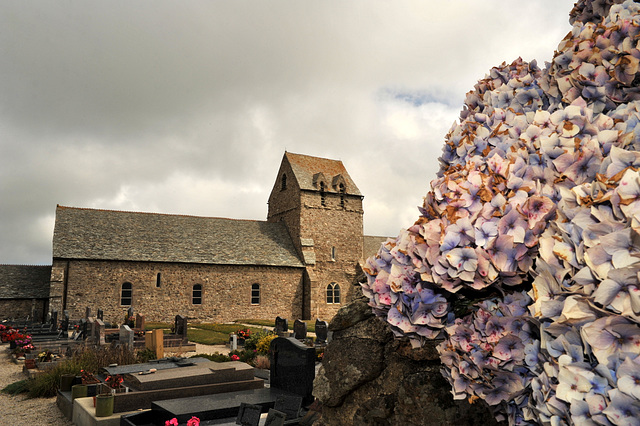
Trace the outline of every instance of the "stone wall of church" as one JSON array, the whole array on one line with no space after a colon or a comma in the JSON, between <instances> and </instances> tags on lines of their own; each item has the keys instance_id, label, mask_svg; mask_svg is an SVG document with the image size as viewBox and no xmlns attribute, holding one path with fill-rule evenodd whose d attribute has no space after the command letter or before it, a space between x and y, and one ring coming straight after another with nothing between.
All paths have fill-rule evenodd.
<instances>
[{"instance_id":1,"label":"stone wall of church","mask_svg":"<svg viewBox=\"0 0 640 426\"><path fill-rule=\"evenodd\" d=\"M0 320L24 320L28 319L40 322L47 318L46 317L47 299L2 299L0 302Z\"/></svg>"},{"instance_id":2,"label":"stone wall of church","mask_svg":"<svg viewBox=\"0 0 640 426\"><path fill-rule=\"evenodd\" d=\"M102 308L105 321L119 323L124 319L128 306L121 304L122 283L129 282L132 287L132 299L131 306L135 312L144 315L147 321L158 321L169 322L178 314L187 316L191 321L214 322L225 322L243 318L270 319L280 316L293 319L301 317L303 269L282 267L184 264L170 264L145 262L89 261L70 261L66 279L66 307L72 319L83 317L86 307L90 307L93 313ZM196 284L202 285L201 304L193 304L193 291ZM252 284L259 284L260 300L258 304L252 304Z\"/></svg>"},{"instance_id":3,"label":"stone wall of church","mask_svg":"<svg viewBox=\"0 0 640 426\"><path fill-rule=\"evenodd\" d=\"M301 215L301 234L303 238L312 238L314 243L315 264L313 268L316 280L312 282L311 293L311 316L323 319L331 319L338 310L352 299L354 292L359 290L353 286L356 276L356 264L362 258L363 248L363 219L362 198L355 196L346 196L342 204L339 194L329 192L325 194L324 206L319 193L315 192L302 192L303 213ZM340 286L340 303L327 303L327 286L335 283Z\"/></svg>"}]
</instances>

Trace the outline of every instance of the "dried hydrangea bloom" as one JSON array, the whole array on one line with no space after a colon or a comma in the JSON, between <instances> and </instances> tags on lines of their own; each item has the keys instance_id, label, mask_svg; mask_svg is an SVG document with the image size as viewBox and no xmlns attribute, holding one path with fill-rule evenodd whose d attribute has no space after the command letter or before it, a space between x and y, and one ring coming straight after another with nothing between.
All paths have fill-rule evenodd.
<instances>
[{"instance_id":1,"label":"dried hydrangea bloom","mask_svg":"<svg viewBox=\"0 0 640 426\"><path fill-rule=\"evenodd\" d=\"M452 385L454 398L480 398L499 409L500 416L513 424L633 424L640 412L638 366L640 362L640 82L640 4L600 0L592 2L579 1L571 14L575 26L559 46L552 63L542 70L533 62L516 61L496 67L467 94L460 118L446 136L437 177L432 181L416 222L396 238L387 241L365 266L368 281L361 286L374 312L388 322L395 335L409 337L415 345L435 336L446 339L439 347L444 375Z\"/></svg>"}]
</instances>

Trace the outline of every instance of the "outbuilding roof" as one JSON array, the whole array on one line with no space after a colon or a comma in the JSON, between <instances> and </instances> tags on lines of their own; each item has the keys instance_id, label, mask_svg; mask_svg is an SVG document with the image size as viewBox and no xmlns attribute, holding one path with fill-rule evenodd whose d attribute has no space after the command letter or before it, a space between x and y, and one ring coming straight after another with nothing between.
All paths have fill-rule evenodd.
<instances>
[{"instance_id":1,"label":"outbuilding roof","mask_svg":"<svg viewBox=\"0 0 640 426\"><path fill-rule=\"evenodd\" d=\"M49 286L51 275L51 266L29 265L0 265L0 299L40 299L49 297Z\"/></svg>"},{"instance_id":2,"label":"outbuilding roof","mask_svg":"<svg viewBox=\"0 0 640 426\"><path fill-rule=\"evenodd\" d=\"M139 261L211 264L279 266L303 267L284 223L178 215L103 210L57 206L53 242L53 258L104 260Z\"/></svg>"},{"instance_id":3,"label":"outbuilding roof","mask_svg":"<svg viewBox=\"0 0 640 426\"><path fill-rule=\"evenodd\" d=\"M285 157L290 165L300 189L304 190L319 191L317 180L319 176L323 177L327 184L326 190L330 192L337 192L338 184L342 182L345 186L345 194L352 195L362 196L356 185L349 175L342 161L286 152Z\"/></svg>"}]
</instances>

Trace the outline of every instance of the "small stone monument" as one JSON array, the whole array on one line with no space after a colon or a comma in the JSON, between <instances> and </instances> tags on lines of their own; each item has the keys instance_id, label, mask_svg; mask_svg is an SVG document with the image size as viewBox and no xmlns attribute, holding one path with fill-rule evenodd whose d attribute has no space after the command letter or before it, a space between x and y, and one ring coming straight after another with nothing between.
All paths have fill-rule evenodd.
<instances>
[{"instance_id":1,"label":"small stone monument","mask_svg":"<svg viewBox=\"0 0 640 426\"><path fill-rule=\"evenodd\" d=\"M92 324L92 337L96 345L103 346L106 344L105 335L105 325L103 321L97 318Z\"/></svg>"},{"instance_id":2,"label":"small stone monument","mask_svg":"<svg viewBox=\"0 0 640 426\"><path fill-rule=\"evenodd\" d=\"M86 307L85 312L85 319L89 319L91 315L91 309L90 307Z\"/></svg>"},{"instance_id":3,"label":"small stone monument","mask_svg":"<svg viewBox=\"0 0 640 426\"><path fill-rule=\"evenodd\" d=\"M104 321L104 314L102 309L98 309L97 311L96 318L102 321Z\"/></svg>"},{"instance_id":4,"label":"small stone monument","mask_svg":"<svg viewBox=\"0 0 640 426\"><path fill-rule=\"evenodd\" d=\"M316 318L315 328L316 338L316 344L323 345L327 344L328 332L328 324L326 321L322 321Z\"/></svg>"},{"instance_id":5,"label":"small stone monument","mask_svg":"<svg viewBox=\"0 0 640 426\"><path fill-rule=\"evenodd\" d=\"M307 335L307 326L306 322L296 319L294 323L294 335L295 339L302 340L306 339Z\"/></svg>"},{"instance_id":6,"label":"small stone monument","mask_svg":"<svg viewBox=\"0 0 640 426\"><path fill-rule=\"evenodd\" d=\"M182 339L183 343L187 343L188 339L187 338L187 332L188 328L187 323L187 319L186 317L181 315L177 315L175 318L174 328L175 332L175 334L181 337L182 337Z\"/></svg>"},{"instance_id":7,"label":"small stone monument","mask_svg":"<svg viewBox=\"0 0 640 426\"><path fill-rule=\"evenodd\" d=\"M280 336L284 335L283 334L288 332L288 321L286 318L282 318L278 315L275 320L275 323L274 332Z\"/></svg>"},{"instance_id":8,"label":"small stone monument","mask_svg":"<svg viewBox=\"0 0 640 426\"><path fill-rule=\"evenodd\" d=\"M121 325L119 331L119 341L121 345L126 345L129 350L133 350L134 346L134 338L135 332L127 325Z\"/></svg>"},{"instance_id":9,"label":"small stone monument","mask_svg":"<svg viewBox=\"0 0 640 426\"><path fill-rule=\"evenodd\" d=\"M135 325L135 329L142 330L144 330L145 326L145 317L142 315L138 314L136 314Z\"/></svg>"}]
</instances>

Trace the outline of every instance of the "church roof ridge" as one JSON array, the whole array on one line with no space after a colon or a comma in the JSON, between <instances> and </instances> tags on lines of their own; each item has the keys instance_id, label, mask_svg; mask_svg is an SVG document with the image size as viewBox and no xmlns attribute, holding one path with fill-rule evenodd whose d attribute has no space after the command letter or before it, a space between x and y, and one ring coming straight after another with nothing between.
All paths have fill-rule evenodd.
<instances>
[{"instance_id":1,"label":"church roof ridge","mask_svg":"<svg viewBox=\"0 0 640 426\"><path fill-rule=\"evenodd\" d=\"M330 159L302 154L296 154L285 151L284 156L289 163L296 179L301 190L314 191L319 191L313 176L321 173L329 179L333 179L339 175L344 179L345 187L345 193L351 195L362 196L360 191L350 176L341 160ZM337 188L331 188L332 182L325 182L329 185L324 190L331 192L337 192Z\"/></svg>"}]
</instances>

